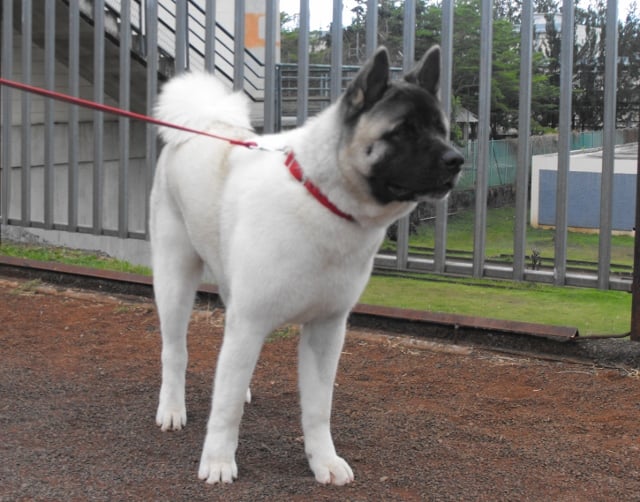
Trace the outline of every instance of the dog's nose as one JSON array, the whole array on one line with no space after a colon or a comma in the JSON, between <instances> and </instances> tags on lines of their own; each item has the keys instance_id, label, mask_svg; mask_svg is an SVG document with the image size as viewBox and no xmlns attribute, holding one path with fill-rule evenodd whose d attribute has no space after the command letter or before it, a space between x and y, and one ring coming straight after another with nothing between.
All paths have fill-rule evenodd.
<instances>
[{"instance_id":1,"label":"dog's nose","mask_svg":"<svg viewBox=\"0 0 640 502\"><path fill-rule=\"evenodd\" d=\"M453 149L449 149L442 155L441 159L445 167L451 171L456 173L460 171L461 167L464 162L464 158L457 150Z\"/></svg>"}]
</instances>

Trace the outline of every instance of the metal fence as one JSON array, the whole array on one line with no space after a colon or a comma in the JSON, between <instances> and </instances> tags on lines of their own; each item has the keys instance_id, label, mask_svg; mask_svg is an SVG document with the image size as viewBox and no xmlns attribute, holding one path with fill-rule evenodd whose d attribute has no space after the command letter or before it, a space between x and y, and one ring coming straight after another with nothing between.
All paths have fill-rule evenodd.
<instances>
[{"instance_id":1,"label":"metal fence","mask_svg":"<svg viewBox=\"0 0 640 502\"><path fill-rule=\"evenodd\" d=\"M338 97L347 79L358 68L342 66L342 1L333 0L333 22L331 28L331 64L319 70L308 62L310 1L300 1L299 63L293 72L285 65L277 65L277 34L280 27L276 1L264 2L264 53L261 58L244 48L246 2L235 0L232 26L223 26L215 17L221 2L210 0L176 2L169 0L2 0L1 77L149 114L161 83L172 75L191 68L212 70L236 89L244 89L255 103L256 122L266 133L300 123ZM491 96L492 0L482 0L482 29L478 72L479 86L478 137L468 155L474 159L473 175L465 183L474 190L473 248L468 260L453 259L447 251L448 200L435 204L435 248L428 260L409 253L409 218L399 222L397 254L378 258L378 265L442 273L455 272L477 277L496 277L603 288L631 289L630 278L612 271L611 263L615 130L617 29L606 29L605 108L601 183L599 248L595 271L574 271L568 267L568 174L572 143L571 118L574 0L563 0L560 100L556 199L555 248L552 266L537 270L528 266L527 245L530 170L532 151L530 118L532 74L533 0L522 1L519 139L502 148L491 142L489 122ZM147 239L148 196L158 151L155 127L22 93L5 86L1 87L0 220L5 231L14 228L37 232L45 238L55 232L57 242L71 242L70 235L118 239L118 246L130 241ZM492 184L513 183L515 190L512 263L497 265L486 260L486 244L489 189ZM442 101L450 115L454 18L452 0L442 0ZM414 65L416 0L404 0L404 70ZM378 2L366 1L366 52L371 55L376 45ZM607 0L607 26L616 26L617 1ZM105 245L104 239L82 247Z\"/></svg>"}]
</instances>

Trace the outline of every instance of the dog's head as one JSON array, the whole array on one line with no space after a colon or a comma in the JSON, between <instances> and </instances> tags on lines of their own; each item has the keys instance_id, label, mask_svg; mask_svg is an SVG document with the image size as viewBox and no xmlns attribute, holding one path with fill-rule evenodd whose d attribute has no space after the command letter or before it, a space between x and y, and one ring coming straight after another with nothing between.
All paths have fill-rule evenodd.
<instances>
[{"instance_id":1,"label":"dog's head","mask_svg":"<svg viewBox=\"0 0 640 502\"><path fill-rule=\"evenodd\" d=\"M414 201L427 198L436 199L445 197L454 186L458 178L464 159L448 142L448 120L443 113L438 96L440 69L440 49L436 45L426 53L413 70L397 81L390 81L388 52L381 47L363 67L348 87L340 103L342 118L344 125L341 146L341 158L364 179L376 201L385 204L395 201Z\"/></svg>"}]
</instances>

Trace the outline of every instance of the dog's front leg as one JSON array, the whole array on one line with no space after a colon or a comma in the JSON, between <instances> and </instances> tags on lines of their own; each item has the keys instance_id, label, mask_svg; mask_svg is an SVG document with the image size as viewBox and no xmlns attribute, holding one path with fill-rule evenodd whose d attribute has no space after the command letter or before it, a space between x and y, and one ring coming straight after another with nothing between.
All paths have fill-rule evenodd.
<instances>
[{"instance_id":1,"label":"dog's front leg","mask_svg":"<svg viewBox=\"0 0 640 502\"><path fill-rule=\"evenodd\" d=\"M306 454L311 468L318 482L325 484L343 485L353 481L354 477L352 470L346 461L337 455L333 442L330 429L331 407L334 383L339 359L344 342L346 319L346 314L331 319L303 325L299 348L299 382L301 395L302 419Z\"/></svg>"},{"instance_id":2,"label":"dog's front leg","mask_svg":"<svg viewBox=\"0 0 640 502\"><path fill-rule=\"evenodd\" d=\"M265 336L260 328L242 320L237 320L230 309L227 316L224 339L217 365L211 412L199 468L199 478L211 484L220 482L230 483L237 477L238 473L235 457L238 441L239 427L247 391Z\"/></svg>"}]
</instances>

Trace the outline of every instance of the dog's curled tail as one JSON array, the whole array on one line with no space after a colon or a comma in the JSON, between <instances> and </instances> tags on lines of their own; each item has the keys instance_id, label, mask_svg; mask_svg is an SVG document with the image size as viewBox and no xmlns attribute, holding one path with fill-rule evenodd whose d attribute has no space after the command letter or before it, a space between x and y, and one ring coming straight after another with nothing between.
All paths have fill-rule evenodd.
<instances>
[{"instance_id":1,"label":"dog's curled tail","mask_svg":"<svg viewBox=\"0 0 640 502\"><path fill-rule=\"evenodd\" d=\"M244 94L231 92L224 84L211 74L204 72L188 72L173 78L164 85L159 96L154 112L155 117L162 121L198 130L213 132L221 126L225 128L234 127L250 129L249 106L248 100ZM159 134L166 143L173 144L179 144L193 137L193 133L182 131L167 127L159 127Z\"/></svg>"}]
</instances>

